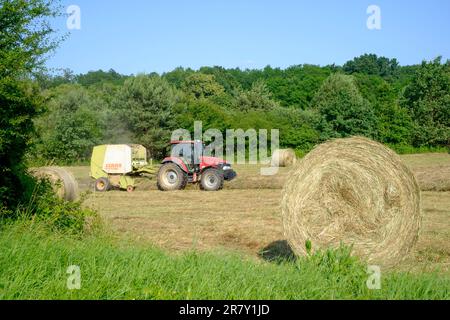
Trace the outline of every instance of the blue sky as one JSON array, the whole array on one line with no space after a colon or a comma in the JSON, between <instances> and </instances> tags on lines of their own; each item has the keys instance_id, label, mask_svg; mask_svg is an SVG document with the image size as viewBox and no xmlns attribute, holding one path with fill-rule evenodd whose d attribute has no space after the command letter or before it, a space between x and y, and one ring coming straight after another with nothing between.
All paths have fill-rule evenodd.
<instances>
[{"instance_id":1,"label":"blue sky","mask_svg":"<svg viewBox=\"0 0 450 320\"><path fill-rule=\"evenodd\" d=\"M62 0L63 6L78 5L81 10L81 30L71 30L69 37L49 60L47 64L50 68L69 68L78 73L101 69L107 70L112 68L121 73L127 74L143 72L163 72L171 70L178 66L197 68L204 66L220 65L229 68L262 68L267 65L284 68L291 65L307 63L323 65L335 63L340 64L364 53L372 53L398 59L402 65L418 63L425 59L429 60L441 54L446 59L450 58L450 0L369 0L268 1L262 0L114 0ZM369 5L378 5L381 10L381 30L369 30L365 24L369 16L366 12ZM65 18L60 18L53 23L62 32L68 32Z\"/></svg>"}]
</instances>

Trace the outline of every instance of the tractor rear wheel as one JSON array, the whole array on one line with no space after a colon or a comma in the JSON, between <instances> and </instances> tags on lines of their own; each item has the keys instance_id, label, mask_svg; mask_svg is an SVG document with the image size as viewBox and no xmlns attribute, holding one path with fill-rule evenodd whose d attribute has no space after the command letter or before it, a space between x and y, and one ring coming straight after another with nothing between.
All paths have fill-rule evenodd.
<instances>
[{"instance_id":1,"label":"tractor rear wheel","mask_svg":"<svg viewBox=\"0 0 450 320\"><path fill-rule=\"evenodd\" d=\"M202 190L209 191L217 191L223 188L224 180L224 176L222 171L214 168L209 168L204 171L201 176L201 181L200 186Z\"/></svg>"},{"instance_id":2,"label":"tractor rear wheel","mask_svg":"<svg viewBox=\"0 0 450 320\"><path fill-rule=\"evenodd\" d=\"M105 192L109 190L111 186L111 185L108 179L103 177L101 177L95 181L95 190L99 192Z\"/></svg>"},{"instance_id":3,"label":"tractor rear wheel","mask_svg":"<svg viewBox=\"0 0 450 320\"><path fill-rule=\"evenodd\" d=\"M188 180L187 175L179 166L174 163L166 163L161 166L158 173L157 182L158 189L162 191L171 191L180 190L184 189L186 185Z\"/></svg>"}]
</instances>

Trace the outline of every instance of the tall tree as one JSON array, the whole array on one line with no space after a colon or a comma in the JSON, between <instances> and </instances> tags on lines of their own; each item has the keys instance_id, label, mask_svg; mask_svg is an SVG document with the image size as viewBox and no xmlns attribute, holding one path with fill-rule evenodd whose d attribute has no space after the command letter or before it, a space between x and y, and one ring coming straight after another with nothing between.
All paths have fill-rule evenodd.
<instances>
[{"instance_id":1,"label":"tall tree","mask_svg":"<svg viewBox=\"0 0 450 320\"><path fill-rule=\"evenodd\" d=\"M377 121L377 125L378 137L382 142L397 145L410 145L411 141L411 136L413 129L411 118L407 109L399 105L398 100L398 90L388 81L378 76L361 74L355 74L354 77L359 90L364 98L368 100L373 108Z\"/></svg>"},{"instance_id":2,"label":"tall tree","mask_svg":"<svg viewBox=\"0 0 450 320\"><path fill-rule=\"evenodd\" d=\"M321 115L322 120L319 125L319 130L322 134L323 139L356 135L363 135L372 138L376 136L376 118L369 102L362 97L356 85L352 76L337 74L332 74L324 83L312 101L313 108Z\"/></svg>"},{"instance_id":3,"label":"tall tree","mask_svg":"<svg viewBox=\"0 0 450 320\"><path fill-rule=\"evenodd\" d=\"M48 112L34 122L40 134L34 147L37 154L38 155L47 159L58 160L67 163L74 163L88 158L93 146L100 142L106 130L105 122L107 114L106 102L98 96L83 87L79 85L62 85L47 93L51 96L47 101L48 108Z\"/></svg>"},{"instance_id":4,"label":"tall tree","mask_svg":"<svg viewBox=\"0 0 450 320\"><path fill-rule=\"evenodd\" d=\"M439 57L430 62L423 62L415 74L410 84L405 88L403 96L402 105L409 110L415 125L413 144L416 146L426 146L433 145L450 146L450 62L441 63L441 57Z\"/></svg>"},{"instance_id":5,"label":"tall tree","mask_svg":"<svg viewBox=\"0 0 450 320\"><path fill-rule=\"evenodd\" d=\"M185 69L182 67L178 67L173 70L169 72L163 74L162 77L165 79L172 85L179 89L181 89L187 77L193 74L194 72L193 70L189 68Z\"/></svg>"},{"instance_id":6,"label":"tall tree","mask_svg":"<svg viewBox=\"0 0 450 320\"><path fill-rule=\"evenodd\" d=\"M28 145L30 135L33 130L32 118L38 113L42 105L37 93L23 78L41 69L48 53L56 47L59 41L53 37L54 31L49 22L50 18L55 17L58 13L55 3L50 0L0 0L0 129L0 207L10 207L15 205L23 193L23 186L19 178L22 174L21 161Z\"/></svg>"},{"instance_id":7,"label":"tall tree","mask_svg":"<svg viewBox=\"0 0 450 320\"><path fill-rule=\"evenodd\" d=\"M254 109L267 110L271 110L279 105L272 99L272 95L268 88L263 80L256 80L252 85L251 89L246 91L239 90L237 95L236 102L237 108L243 111L248 111Z\"/></svg>"},{"instance_id":8,"label":"tall tree","mask_svg":"<svg viewBox=\"0 0 450 320\"><path fill-rule=\"evenodd\" d=\"M149 150L154 158L158 158L164 155L165 149L171 137L171 131L175 128L174 117L174 108L177 101L177 93L175 89L171 87L166 80L158 76L154 76L138 75L138 76L127 79L118 94L117 107L121 109L122 118L126 123L134 138L134 142L142 144Z\"/></svg>"},{"instance_id":9,"label":"tall tree","mask_svg":"<svg viewBox=\"0 0 450 320\"><path fill-rule=\"evenodd\" d=\"M184 91L192 95L196 98L207 98L213 96L217 96L223 93L225 89L221 85L216 82L214 75L198 73L194 73L186 78L184 82L183 87Z\"/></svg>"}]
</instances>

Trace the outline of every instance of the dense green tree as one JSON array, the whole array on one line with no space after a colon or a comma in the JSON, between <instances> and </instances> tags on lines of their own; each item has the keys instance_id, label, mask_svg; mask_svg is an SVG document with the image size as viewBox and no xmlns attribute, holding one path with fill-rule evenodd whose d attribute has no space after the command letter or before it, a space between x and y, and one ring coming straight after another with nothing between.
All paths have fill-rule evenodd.
<instances>
[{"instance_id":1,"label":"dense green tree","mask_svg":"<svg viewBox=\"0 0 450 320\"><path fill-rule=\"evenodd\" d=\"M223 87L226 93L231 94L232 94L234 90L238 89L241 86L237 79L235 79L234 75L224 68L219 66L216 66L212 67L203 67L199 69L199 73L213 75L216 82Z\"/></svg>"},{"instance_id":2,"label":"dense green tree","mask_svg":"<svg viewBox=\"0 0 450 320\"><path fill-rule=\"evenodd\" d=\"M260 79L265 79L264 75L264 71L262 70L255 70L257 69L248 70L250 69L242 70L238 68L233 68L235 69L228 69L227 71L237 82L241 88L245 90L249 90L254 82ZM271 67L265 67L267 68L265 69L269 68Z\"/></svg>"},{"instance_id":3,"label":"dense green tree","mask_svg":"<svg viewBox=\"0 0 450 320\"><path fill-rule=\"evenodd\" d=\"M94 85L100 85L105 83L109 83L118 85L122 85L128 76L117 73L114 69L110 69L108 72L102 71L104 70L90 71L85 74L80 74L76 76L74 80L78 83L86 87Z\"/></svg>"},{"instance_id":4,"label":"dense green tree","mask_svg":"<svg viewBox=\"0 0 450 320\"><path fill-rule=\"evenodd\" d=\"M165 79L156 76L138 75L138 76L127 79L119 92L115 103L117 108L121 110L121 116L123 120L132 134L133 142L143 144L150 152L155 159L163 156L171 136L172 131L176 125L174 121L175 117L174 108L177 102L177 92Z\"/></svg>"},{"instance_id":5,"label":"dense green tree","mask_svg":"<svg viewBox=\"0 0 450 320\"><path fill-rule=\"evenodd\" d=\"M204 74L200 73L196 73L187 77L184 82L182 87L184 91L188 94L192 95L196 98L207 98L212 96L216 96L220 95L224 93L224 89L221 85L216 82L214 75Z\"/></svg>"},{"instance_id":6,"label":"dense green tree","mask_svg":"<svg viewBox=\"0 0 450 320\"><path fill-rule=\"evenodd\" d=\"M377 128L379 140L389 144L400 145L410 145L413 127L410 115L407 110L399 105L398 100L398 92L394 85L379 76L360 74L355 74L354 76L359 90L364 98L368 100L372 106L377 119Z\"/></svg>"},{"instance_id":7,"label":"dense green tree","mask_svg":"<svg viewBox=\"0 0 450 320\"><path fill-rule=\"evenodd\" d=\"M105 132L106 124L105 102L97 96L86 89L77 85L64 85L46 93L50 96L47 102L48 108L48 112L44 115L36 120L36 126L40 135L36 140L36 144L35 148L36 154L47 159L50 159L65 163L72 163L88 159L93 146L101 142Z\"/></svg>"},{"instance_id":8,"label":"dense green tree","mask_svg":"<svg viewBox=\"0 0 450 320\"><path fill-rule=\"evenodd\" d=\"M248 111L253 109L270 110L278 106L278 104L272 99L272 95L267 86L263 80L256 80L253 84L250 90L245 91L243 90L238 90L236 101L236 107L240 110L244 111Z\"/></svg>"},{"instance_id":9,"label":"dense green tree","mask_svg":"<svg viewBox=\"0 0 450 320\"><path fill-rule=\"evenodd\" d=\"M311 101L323 82L331 73L331 69L312 65L299 65L290 67L280 73L270 77L266 80L275 100L279 101L281 105L287 107L294 106L301 109L309 109Z\"/></svg>"},{"instance_id":10,"label":"dense green tree","mask_svg":"<svg viewBox=\"0 0 450 320\"><path fill-rule=\"evenodd\" d=\"M176 119L177 129L188 129L193 135L194 129L194 121L201 121L203 130L213 129L217 129L223 132L232 125L232 116L220 105L209 99L189 99L177 104L176 109Z\"/></svg>"},{"instance_id":11,"label":"dense green tree","mask_svg":"<svg viewBox=\"0 0 450 320\"><path fill-rule=\"evenodd\" d=\"M0 67L0 78L13 78L19 75L31 74L42 68L43 63L48 53L57 47L59 40L53 37L54 30L47 19L54 17L58 14L54 1L36 0L1 0L0 4L0 56L1 60Z\"/></svg>"},{"instance_id":12,"label":"dense green tree","mask_svg":"<svg viewBox=\"0 0 450 320\"><path fill-rule=\"evenodd\" d=\"M414 128L411 118L406 109L402 107L396 103L394 104L385 106L382 111L382 112L378 117L378 137L380 141L393 145L397 145L410 146L413 132Z\"/></svg>"},{"instance_id":13,"label":"dense green tree","mask_svg":"<svg viewBox=\"0 0 450 320\"><path fill-rule=\"evenodd\" d=\"M56 87L65 84L75 83L75 76L72 70L68 69L61 69L54 72L56 73L50 74L42 71L34 75L35 80L39 85L41 89L48 89Z\"/></svg>"},{"instance_id":14,"label":"dense green tree","mask_svg":"<svg viewBox=\"0 0 450 320\"><path fill-rule=\"evenodd\" d=\"M349 74L360 73L370 75L377 75L384 78L396 76L398 75L399 67L398 61L395 59L391 59L384 57L379 57L374 54L364 54L364 55L357 57L350 61L344 64L343 68L344 72Z\"/></svg>"},{"instance_id":15,"label":"dense green tree","mask_svg":"<svg viewBox=\"0 0 450 320\"><path fill-rule=\"evenodd\" d=\"M420 67L420 65L411 65L407 66L402 66L399 68L397 78L392 83L396 91L400 93L412 80L414 77L417 71Z\"/></svg>"},{"instance_id":16,"label":"dense green tree","mask_svg":"<svg viewBox=\"0 0 450 320\"><path fill-rule=\"evenodd\" d=\"M446 146L450 146L450 62L442 63L440 57L430 62L424 61L415 74L410 84L405 88L403 96L402 105L409 110L415 126L413 141L414 146L431 146L435 145Z\"/></svg>"},{"instance_id":17,"label":"dense green tree","mask_svg":"<svg viewBox=\"0 0 450 320\"><path fill-rule=\"evenodd\" d=\"M24 187L19 178L24 173L21 165L33 128L32 118L42 109L41 100L36 90L22 79L41 69L46 56L51 51L57 46L58 40L53 37L54 30L49 24L48 20L58 14L52 1L42 0L0 0L0 164L0 208L14 206L23 196Z\"/></svg>"},{"instance_id":18,"label":"dense green tree","mask_svg":"<svg viewBox=\"0 0 450 320\"><path fill-rule=\"evenodd\" d=\"M280 141L281 147L288 148L292 148L304 152L311 150L316 144L320 142L320 133L315 128L320 122L320 115L312 110L303 110L296 108L280 108L280 107L272 110L269 114L273 128L280 130Z\"/></svg>"},{"instance_id":19,"label":"dense green tree","mask_svg":"<svg viewBox=\"0 0 450 320\"><path fill-rule=\"evenodd\" d=\"M181 89L186 80L186 78L194 73L194 71L193 70L189 68L185 69L182 67L178 67L173 70L169 72L163 74L162 77L165 79L172 85L179 89Z\"/></svg>"},{"instance_id":20,"label":"dense green tree","mask_svg":"<svg viewBox=\"0 0 450 320\"><path fill-rule=\"evenodd\" d=\"M369 102L362 97L354 81L353 77L341 74L332 74L324 83L312 101L313 108L321 115L322 120L318 126L318 128L322 135L322 139L351 136L354 135L363 135L372 138L376 136L376 118Z\"/></svg>"}]
</instances>

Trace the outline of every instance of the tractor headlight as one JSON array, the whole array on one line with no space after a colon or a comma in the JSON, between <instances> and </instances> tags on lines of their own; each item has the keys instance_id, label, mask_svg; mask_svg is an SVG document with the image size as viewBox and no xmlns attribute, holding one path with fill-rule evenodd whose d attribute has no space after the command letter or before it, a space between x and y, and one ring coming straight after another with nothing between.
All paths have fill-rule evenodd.
<instances>
[{"instance_id":1,"label":"tractor headlight","mask_svg":"<svg viewBox=\"0 0 450 320\"><path fill-rule=\"evenodd\" d=\"M223 170L231 170L231 165L227 164L223 166Z\"/></svg>"}]
</instances>

